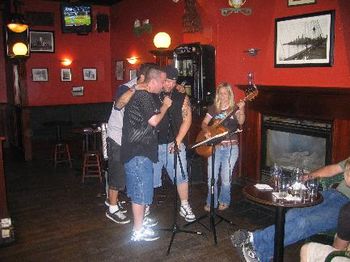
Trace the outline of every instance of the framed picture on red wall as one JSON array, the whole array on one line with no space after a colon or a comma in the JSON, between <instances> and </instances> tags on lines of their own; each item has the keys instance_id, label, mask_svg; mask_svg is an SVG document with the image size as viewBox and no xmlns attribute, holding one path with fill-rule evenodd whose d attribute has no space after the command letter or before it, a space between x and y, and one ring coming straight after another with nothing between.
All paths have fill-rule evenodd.
<instances>
[{"instance_id":1,"label":"framed picture on red wall","mask_svg":"<svg viewBox=\"0 0 350 262\"><path fill-rule=\"evenodd\" d=\"M96 68L83 68L83 80L88 81L93 81L97 80L97 72Z\"/></svg>"},{"instance_id":2,"label":"framed picture on red wall","mask_svg":"<svg viewBox=\"0 0 350 262\"><path fill-rule=\"evenodd\" d=\"M316 0L287 0L288 2L288 6L294 6L303 5L312 4L316 3Z\"/></svg>"},{"instance_id":3,"label":"framed picture on red wall","mask_svg":"<svg viewBox=\"0 0 350 262\"><path fill-rule=\"evenodd\" d=\"M48 81L48 69L46 68L32 68L32 81L37 82L43 82Z\"/></svg>"},{"instance_id":4,"label":"framed picture on red wall","mask_svg":"<svg viewBox=\"0 0 350 262\"><path fill-rule=\"evenodd\" d=\"M275 19L275 67L309 67L332 66L333 62L334 34L334 22L335 10L300 15Z\"/></svg>"},{"instance_id":5,"label":"framed picture on red wall","mask_svg":"<svg viewBox=\"0 0 350 262\"><path fill-rule=\"evenodd\" d=\"M54 48L54 32L48 31L30 31L30 51L33 52L46 52L53 53L55 49Z\"/></svg>"},{"instance_id":6,"label":"framed picture on red wall","mask_svg":"<svg viewBox=\"0 0 350 262\"><path fill-rule=\"evenodd\" d=\"M117 61L116 62L115 74L116 80L123 80L124 76L124 62L123 60L119 60Z\"/></svg>"},{"instance_id":7,"label":"framed picture on red wall","mask_svg":"<svg viewBox=\"0 0 350 262\"><path fill-rule=\"evenodd\" d=\"M64 68L62 69L61 70L61 81L71 81L72 79L71 69L69 68Z\"/></svg>"}]
</instances>

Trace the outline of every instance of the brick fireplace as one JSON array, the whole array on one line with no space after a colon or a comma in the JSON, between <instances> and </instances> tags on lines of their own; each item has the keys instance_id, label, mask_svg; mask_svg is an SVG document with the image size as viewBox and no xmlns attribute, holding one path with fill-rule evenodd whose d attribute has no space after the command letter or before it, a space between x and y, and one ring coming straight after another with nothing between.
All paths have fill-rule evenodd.
<instances>
[{"instance_id":1,"label":"brick fireplace","mask_svg":"<svg viewBox=\"0 0 350 262\"><path fill-rule=\"evenodd\" d=\"M311 137L316 137L313 143L324 144L324 152L320 163L329 164L343 159L350 155L350 88L327 88L305 87L275 86L258 86L259 94L256 99L246 105L246 121L244 125L244 131L241 137L241 156L240 160L241 174L242 179L255 182L261 180L263 174L268 168L266 158L266 148L267 144L266 133L266 119L272 119L274 123L278 119L286 119L289 121L287 125L281 129L270 127L272 132L281 133L288 132L295 133L297 138L306 136L306 141ZM312 126L310 130L304 132L305 124ZM296 128L294 123L302 124L301 127ZM248 86L239 86L240 89L245 90ZM288 125L293 127L288 131Z\"/></svg>"}]
</instances>

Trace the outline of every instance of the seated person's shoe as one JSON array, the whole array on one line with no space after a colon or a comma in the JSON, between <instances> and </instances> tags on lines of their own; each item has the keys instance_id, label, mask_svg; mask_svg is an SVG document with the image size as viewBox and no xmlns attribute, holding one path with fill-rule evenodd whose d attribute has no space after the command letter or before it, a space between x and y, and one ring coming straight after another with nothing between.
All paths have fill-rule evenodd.
<instances>
[{"instance_id":1,"label":"seated person's shoe","mask_svg":"<svg viewBox=\"0 0 350 262\"><path fill-rule=\"evenodd\" d=\"M189 204L185 204L187 205L182 205L181 204L179 213L183 218L184 216L185 221L187 222L191 222L195 221L196 218Z\"/></svg>"},{"instance_id":2,"label":"seated person's shoe","mask_svg":"<svg viewBox=\"0 0 350 262\"><path fill-rule=\"evenodd\" d=\"M220 203L218 209L220 211L222 211L228 209L229 205Z\"/></svg>"},{"instance_id":3,"label":"seated person's shoe","mask_svg":"<svg viewBox=\"0 0 350 262\"><path fill-rule=\"evenodd\" d=\"M241 244L236 246L234 243L236 250L240 257L242 261L249 262L260 262L260 260L252 243L248 241L249 242L243 243ZM231 241L233 242L232 238L231 236ZM248 238L249 240L249 237Z\"/></svg>"},{"instance_id":4,"label":"seated person's shoe","mask_svg":"<svg viewBox=\"0 0 350 262\"><path fill-rule=\"evenodd\" d=\"M133 241L154 241L158 239L159 239L159 235L154 231L152 229L143 227L140 231L133 231L133 233L131 239Z\"/></svg>"},{"instance_id":5,"label":"seated person's shoe","mask_svg":"<svg viewBox=\"0 0 350 262\"><path fill-rule=\"evenodd\" d=\"M114 222L120 224L125 224L130 223L130 219L129 219L119 210L114 213L111 213L108 208L106 212L106 217L113 221Z\"/></svg>"},{"instance_id":6,"label":"seated person's shoe","mask_svg":"<svg viewBox=\"0 0 350 262\"><path fill-rule=\"evenodd\" d=\"M250 242L250 234L252 234L248 231L243 229L238 229L240 230L235 231L230 237L232 243L234 247L237 247Z\"/></svg>"}]
</instances>

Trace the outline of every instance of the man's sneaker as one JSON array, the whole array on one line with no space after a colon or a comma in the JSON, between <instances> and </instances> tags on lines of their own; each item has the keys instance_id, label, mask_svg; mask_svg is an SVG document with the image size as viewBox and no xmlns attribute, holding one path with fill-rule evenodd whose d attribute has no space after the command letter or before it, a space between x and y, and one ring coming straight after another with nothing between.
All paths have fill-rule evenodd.
<instances>
[{"instance_id":1,"label":"man's sneaker","mask_svg":"<svg viewBox=\"0 0 350 262\"><path fill-rule=\"evenodd\" d=\"M127 210L125 206L124 206L126 203L126 201L118 201L117 204L120 212L124 214L128 211ZM105 201L105 204L108 208L110 205L109 201L107 198Z\"/></svg>"},{"instance_id":2,"label":"man's sneaker","mask_svg":"<svg viewBox=\"0 0 350 262\"><path fill-rule=\"evenodd\" d=\"M179 213L187 222L191 222L195 221L196 218L192 211L191 206L187 204L188 205L182 205L181 204Z\"/></svg>"},{"instance_id":3,"label":"man's sneaker","mask_svg":"<svg viewBox=\"0 0 350 262\"><path fill-rule=\"evenodd\" d=\"M115 222L115 223L122 224L126 224L130 222L130 218L129 220L122 212L118 210L117 212L113 213L110 212L109 209L106 212L106 217Z\"/></svg>"},{"instance_id":4,"label":"man's sneaker","mask_svg":"<svg viewBox=\"0 0 350 262\"><path fill-rule=\"evenodd\" d=\"M145 217L150 215L150 205L146 205L145 208L144 215Z\"/></svg>"},{"instance_id":5,"label":"man's sneaker","mask_svg":"<svg viewBox=\"0 0 350 262\"><path fill-rule=\"evenodd\" d=\"M152 229L144 227L139 231L133 231L133 233L131 239L133 241L153 241L159 239L159 235L155 233Z\"/></svg>"},{"instance_id":6,"label":"man's sneaker","mask_svg":"<svg viewBox=\"0 0 350 262\"><path fill-rule=\"evenodd\" d=\"M241 245L240 250L240 255L243 255L244 260L247 262L260 262L260 259L259 259L255 250L252 243L251 242Z\"/></svg>"},{"instance_id":7,"label":"man's sneaker","mask_svg":"<svg viewBox=\"0 0 350 262\"><path fill-rule=\"evenodd\" d=\"M235 231L230 237L232 243L234 247L237 247L250 242L250 232L246 230L242 229L238 229L240 230Z\"/></svg>"},{"instance_id":8,"label":"man's sneaker","mask_svg":"<svg viewBox=\"0 0 350 262\"><path fill-rule=\"evenodd\" d=\"M144 217L143 223L143 227L146 227L147 228L156 226L158 223L158 221L152 218L148 217Z\"/></svg>"}]
</instances>

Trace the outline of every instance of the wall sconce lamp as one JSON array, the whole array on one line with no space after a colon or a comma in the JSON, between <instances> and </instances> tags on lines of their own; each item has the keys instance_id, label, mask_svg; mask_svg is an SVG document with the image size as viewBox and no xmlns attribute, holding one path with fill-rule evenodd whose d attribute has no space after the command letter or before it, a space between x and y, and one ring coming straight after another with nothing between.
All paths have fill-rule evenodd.
<instances>
[{"instance_id":1,"label":"wall sconce lamp","mask_svg":"<svg viewBox=\"0 0 350 262\"><path fill-rule=\"evenodd\" d=\"M134 57L126 58L126 59L129 64L133 65L137 63L138 63L139 59L138 57L132 56Z\"/></svg>"},{"instance_id":2,"label":"wall sconce lamp","mask_svg":"<svg viewBox=\"0 0 350 262\"><path fill-rule=\"evenodd\" d=\"M233 13L241 13L247 16L252 14L252 9L250 8L240 8L245 4L246 0L228 0L228 2L231 7L232 8L222 8L221 11L221 15L224 16L228 16L232 14Z\"/></svg>"},{"instance_id":3,"label":"wall sconce lamp","mask_svg":"<svg viewBox=\"0 0 350 262\"><path fill-rule=\"evenodd\" d=\"M68 66L72 64L72 60L68 58L65 58L61 60L60 61L63 66Z\"/></svg>"}]
</instances>

